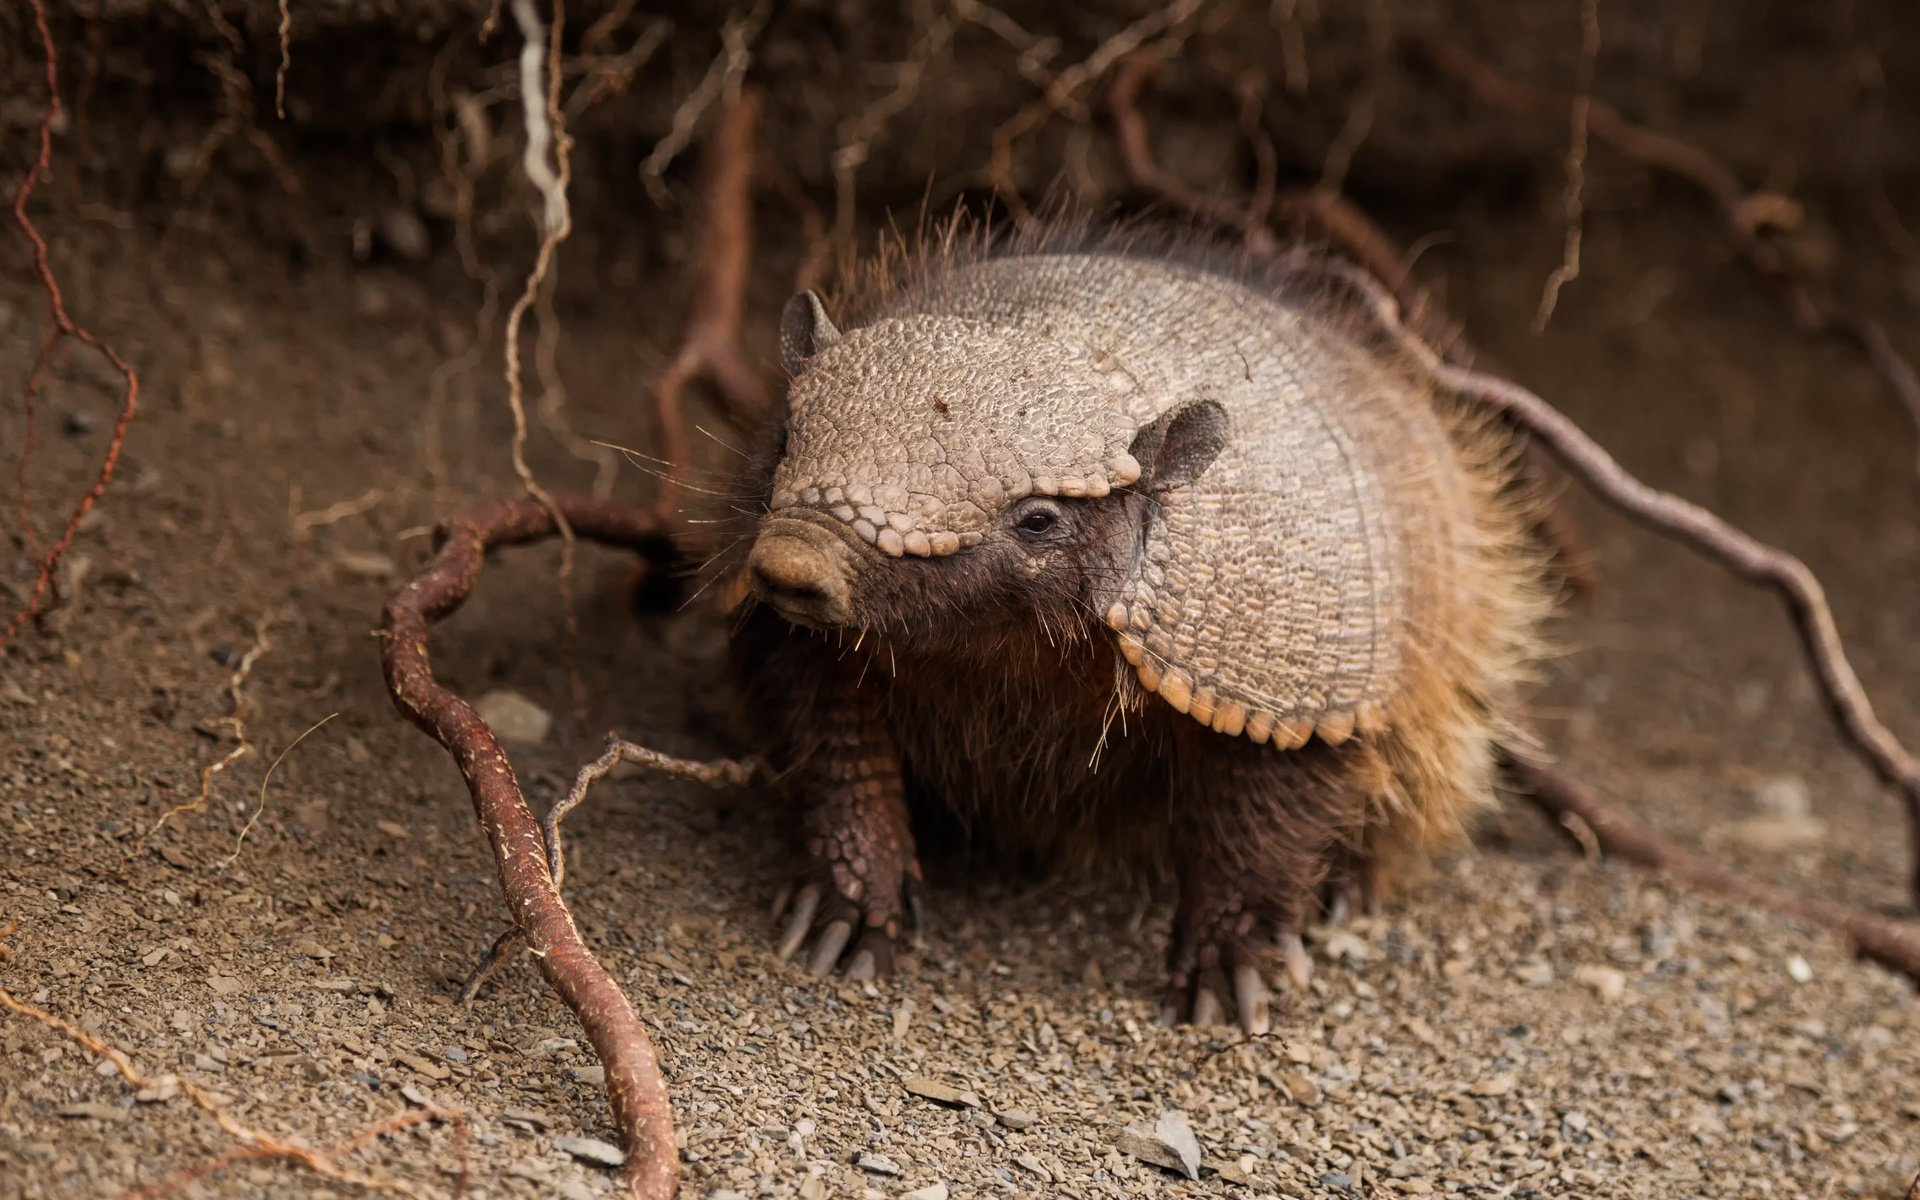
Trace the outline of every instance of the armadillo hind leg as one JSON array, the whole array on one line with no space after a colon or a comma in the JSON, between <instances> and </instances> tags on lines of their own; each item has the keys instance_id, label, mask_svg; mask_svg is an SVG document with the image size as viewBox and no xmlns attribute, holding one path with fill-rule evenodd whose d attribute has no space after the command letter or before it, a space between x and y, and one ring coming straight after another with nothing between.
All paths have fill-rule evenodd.
<instances>
[{"instance_id":1,"label":"armadillo hind leg","mask_svg":"<svg viewBox=\"0 0 1920 1200\"><path fill-rule=\"evenodd\" d=\"M1357 916L1378 917L1382 910L1382 888L1385 872L1381 858L1363 842L1359 845L1343 844L1334 851L1326 877L1319 887L1320 917L1329 926L1344 926Z\"/></svg>"},{"instance_id":2,"label":"armadillo hind leg","mask_svg":"<svg viewBox=\"0 0 1920 1200\"><path fill-rule=\"evenodd\" d=\"M1179 814L1171 833L1181 892L1168 957L1169 979L1161 1014L1162 1022L1237 1023L1249 1034L1265 1033L1270 1023L1269 978L1285 979L1295 990L1306 986L1312 969L1299 933L1321 913L1320 889L1346 840L1364 818L1368 799L1338 748L1319 746L1285 756L1256 745L1229 743L1194 761L1172 808Z\"/></svg>"}]
</instances>

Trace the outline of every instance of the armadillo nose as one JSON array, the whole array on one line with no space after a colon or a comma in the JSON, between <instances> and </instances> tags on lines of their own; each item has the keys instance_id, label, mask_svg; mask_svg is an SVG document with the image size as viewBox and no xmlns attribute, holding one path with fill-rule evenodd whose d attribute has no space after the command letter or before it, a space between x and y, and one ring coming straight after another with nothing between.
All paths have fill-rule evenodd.
<instances>
[{"instance_id":1,"label":"armadillo nose","mask_svg":"<svg viewBox=\"0 0 1920 1200\"><path fill-rule=\"evenodd\" d=\"M850 589L835 546L808 528L789 532L764 531L749 554L748 571L753 590L759 598L789 618L809 625L837 625L847 623L850 617Z\"/></svg>"}]
</instances>

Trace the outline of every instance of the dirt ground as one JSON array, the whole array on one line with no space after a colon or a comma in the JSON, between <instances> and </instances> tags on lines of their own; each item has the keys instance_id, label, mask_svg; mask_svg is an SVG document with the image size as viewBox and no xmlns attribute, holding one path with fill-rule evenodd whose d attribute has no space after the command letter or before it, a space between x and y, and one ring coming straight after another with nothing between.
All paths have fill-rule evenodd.
<instances>
[{"instance_id":1,"label":"dirt ground","mask_svg":"<svg viewBox=\"0 0 1920 1200\"><path fill-rule=\"evenodd\" d=\"M526 961L515 960L465 1009L450 996L505 920L490 858L454 766L387 701L372 635L383 599L426 558L434 521L479 498L513 493L498 336L472 344L480 296L439 220L424 254L353 254L354 216L319 179L303 203L337 214L285 237L266 170L236 141L206 192L58 169L34 204L73 310L138 366L144 399L121 472L67 562L68 603L0 660L0 926L12 921L0 984L127 1051L145 1074L192 1078L252 1130L327 1148L410 1108L457 1106L467 1121L419 1124L342 1155L341 1167L439 1196L609 1196L615 1175L567 1139L617 1141L581 1031ZM1576 852L1515 801L1468 850L1443 858L1381 917L1317 939L1317 978L1264 1039L1153 1024L1170 905L1144 884L1022 878L962 860L935 871L925 945L881 985L825 985L773 960L768 905L785 869L783 826L763 798L629 777L606 784L570 822L568 894L585 936L633 998L661 1050L680 1125L688 1196L1112 1196L1904 1197L1920 1166L1920 1008L1912 982L1853 957L1842 941ZM1420 265L1489 356L1577 418L1632 469L1803 555L1825 581L1867 687L1890 727L1920 741L1920 503L1915 434L1879 376L1845 346L1799 338L1693 198L1596 152L1582 267L1544 333L1529 331L1542 282L1561 254L1556 150L1483 177L1431 175L1398 201L1379 166L1359 180L1374 212L1408 242L1439 233ZM1899 806L1838 743L1776 603L1575 497L1603 583L1569 610L1538 712L1566 766L1654 828L1742 870L1862 905L1897 905L1908 851ZM434 637L435 666L464 695L513 690L559 718L513 758L536 804L552 800L609 728L693 757L749 750L752 734L719 684L725 627L702 612L636 615L624 559L582 551L575 709L550 547L498 556L472 602ZM0 1196L356 1194L356 1188L280 1159L208 1164L237 1143L181 1094L134 1088L80 1047L14 1015L0 1021ZM672 350L684 297L688 209L654 210L626 165L581 186L642 216L643 234L591 222L562 258L558 358L576 432L648 445L646 383ZM1887 68L1883 130L1917 128L1920 31L1881 43L1898 7L1861 6L1859 32L1794 42L1791 24L1759 22L1779 86L1742 107L1703 85L1644 105L1781 187L1845 138L1852 116L1793 121L1782 91L1871 45ZM1920 263L1810 165L1802 256L1920 356ZM44 393L27 480L42 537L92 476L115 411L115 376L69 345ZM13 468L26 436L18 392L44 332L44 299L21 257L0 274L0 457ZM771 378L772 318L799 251L792 211L766 193L747 349ZM1190 1182L1119 1151L1123 1127L1172 1107L1193 1127L1207 1170ZM1920 168L1892 135L1881 162L1889 211L1920 223ZM587 487L594 472L537 429L533 465L552 486ZM153 153L198 144L211 108L154 121ZM206 806L153 826L235 748L235 696L250 752L210 777ZM0 547L0 606L11 611L33 577L23 545ZM11 138L29 138L42 101L15 88L4 112ZM957 1106L925 1098L929 1078L971 1094ZM642 496L652 481L622 466L616 492ZM327 66L295 53L294 92ZM1724 11L1702 54L1729 54ZM1382 119L1388 161L1405 132Z\"/></svg>"}]
</instances>

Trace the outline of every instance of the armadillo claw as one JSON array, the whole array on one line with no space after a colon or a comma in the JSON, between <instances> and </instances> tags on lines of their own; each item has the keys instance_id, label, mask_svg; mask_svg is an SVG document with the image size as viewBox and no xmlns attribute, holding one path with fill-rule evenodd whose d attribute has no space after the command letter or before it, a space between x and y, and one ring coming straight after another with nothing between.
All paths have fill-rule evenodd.
<instances>
[{"instance_id":1,"label":"armadillo claw","mask_svg":"<svg viewBox=\"0 0 1920 1200\"><path fill-rule=\"evenodd\" d=\"M1259 967L1250 961L1240 961L1231 968L1231 978L1219 968L1205 968L1191 981L1184 974L1176 973L1172 979L1156 1023L1165 1028L1186 1021L1198 1025L1236 1024L1249 1036L1262 1036L1271 1030L1271 993Z\"/></svg>"},{"instance_id":2,"label":"armadillo claw","mask_svg":"<svg viewBox=\"0 0 1920 1200\"><path fill-rule=\"evenodd\" d=\"M862 982L886 978L893 973L896 958L895 943L900 924L897 914L900 908L919 913L917 870L898 891L893 909L874 908L882 893L880 889L863 890L864 904L839 893L830 883L806 882L787 888L775 910L776 917L785 916L775 948L776 956L783 961L796 959L813 976L827 976L839 969L849 981Z\"/></svg>"},{"instance_id":3,"label":"armadillo claw","mask_svg":"<svg viewBox=\"0 0 1920 1200\"><path fill-rule=\"evenodd\" d=\"M821 897L821 890L818 886L809 884L800 888L795 899L788 924L776 947L776 956L783 961L791 958L810 932Z\"/></svg>"},{"instance_id":4,"label":"armadillo claw","mask_svg":"<svg viewBox=\"0 0 1920 1200\"><path fill-rule=\"evenodd\" d=\"M833 970L851 937L853 927L849 921L835 920L827 924L816 941L807 963L808 972L817 976L824 976Z\"/></svg>"},{"instance_id":5,"label":"armadillo claw","mask_svg":"<svg viewBox=\"0 0 1920 1200\"><path fill-rule=\"evenodd\" d=\"M1337 865L1319 889L1320 909L1323 922L1332 926L1344 926L1357 914L1376 919L1382 913L1380 869L1376 860L1353 855Z\"/></svg>"},{"instance_id":6,"label":"armadillo claw","mask_svg":"<svg viewBox=\"0 0 1920 1200\"><path fill-rule=\"evenodd\" d=\"M1294 932L1280 935L1276 942L1287 975L1296 991L1305 992L1310 984L1313 971L1313 965L1300 933Z\"/></svg>"},{"instance_id":7,"label":"armadillo claw","mask_svg":"<svg viewBox=\"0 0 1920 1200\"><path fill-rule=\"evenodd\" d=\"M1270 1031L1270 992L1261 971L1252 965L1243 964L1235 968L1233 979L1236 1010L1242 1030L1250 1036L1261 1036Z\"/></svg>"},{"instance_id":8,"label":"armadillo claw","mask_svg":"<svg viewBox=\"0 0 1920 1200\"><path fill-rule=\"evenodd\" d=\"M1192 1007L1192 1023L1204 1025L1225 1024L1224 1008L1212 987L1203 984L1197 988Z\"/></svg>"}]
</instances>

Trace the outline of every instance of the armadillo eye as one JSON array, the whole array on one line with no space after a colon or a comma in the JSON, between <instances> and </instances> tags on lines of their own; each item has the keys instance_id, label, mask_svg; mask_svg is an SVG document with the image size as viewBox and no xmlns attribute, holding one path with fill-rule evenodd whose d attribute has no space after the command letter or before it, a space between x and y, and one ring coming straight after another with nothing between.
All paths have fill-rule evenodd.
<instances>
[{"instance_id":1,"label":"armadillo eye","mask_svg":"<svg viewBox=\"0 0 1920 1200\"><path fill-rule=\"evenodd\" d=\"M1048 499L1032 498L1014 516L1013 527L1022 535L1030 539L1046 539L1060 535L1066 529L1063 511L1056 502Z\"/></svg>"}]
</instances>

